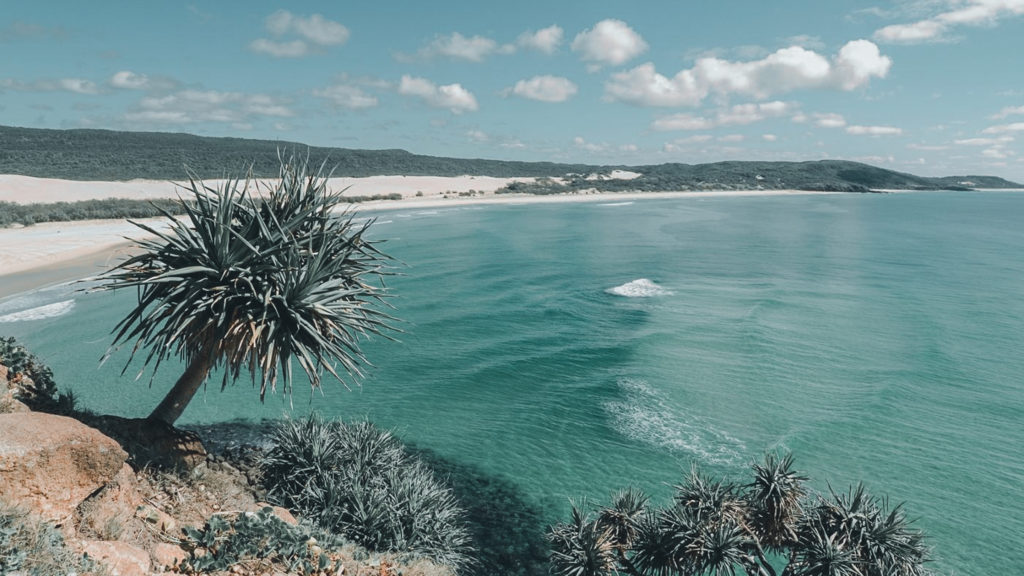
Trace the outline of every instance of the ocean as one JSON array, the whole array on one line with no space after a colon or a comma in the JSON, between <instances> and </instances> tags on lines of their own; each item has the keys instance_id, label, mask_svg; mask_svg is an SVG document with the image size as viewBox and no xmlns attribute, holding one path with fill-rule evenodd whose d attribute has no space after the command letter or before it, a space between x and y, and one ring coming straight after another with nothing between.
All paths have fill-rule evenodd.
<instances>
[{"instance_id":1,"label":"ocean","mask_svg":"<svg viewBox=\"0 0 1024 576\"><path fill-rule=\"evenodd\" d=\"M510 484L552 522L565 518L570 497L602 502L614 488L638 486L662 503L693 462L709 473L743 480L750 463L768 450L791 451L817 491L844 490L858 482L905 505L935 547L935 569L952 574L1012 574L1024 561L1024 229L1024 192L930 192L922 193L696 198L527 205L494 205L377 212L373 232L401 265L389 282L395 315L402 319L397 343L377 338L363 347L374 365L350 391L333 381L314 395L300 382L291 398L271 395L263 405L247 378L221 391L217 377L193 402L180 422L195 425L242 419L254 421L318 411L330 417L366 418L451 461L464 463ZM58 286L0 300L0 335L14 335L51 366L62 388L72 388L87 409L144 417L179 374L177 365L165 364L152 382L133 365L122 377L123 354L98 367L114 325L130 308L134 294L76 293L77 286Z\"/></svg>"}]
</instances>

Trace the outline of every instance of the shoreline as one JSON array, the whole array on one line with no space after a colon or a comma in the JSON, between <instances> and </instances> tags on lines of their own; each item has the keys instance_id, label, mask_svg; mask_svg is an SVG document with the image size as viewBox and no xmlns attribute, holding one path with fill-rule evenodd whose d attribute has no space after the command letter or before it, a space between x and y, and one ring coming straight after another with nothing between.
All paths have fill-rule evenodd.
<instances>
[{"instance_id":1,"label":"shoreline","mask_svg":"<svg viewBox=\"0 0 1024 576\"><path fill-rule=\"evenodd\" d=\"M28 227L0 229L0 300L35 290L88 277L108 269L115 261L128 255L132 242L127 238L138 237L139 229L124 219L42 223ZM584 194L559 194L547 196L520 194L498 195L486 192L482 195L445 197L441 192L421 197L405 196L400 200L371 201L349 205L353 213L415 209L431 209L477 205L514 205L593 202L630 202L639 200L662 199L842 194L838 192L825 192L790 190L728 190L722 191L648 192L600 192ZM162 217L143 221L160 222Z\"/></svg>"}]
</instances>

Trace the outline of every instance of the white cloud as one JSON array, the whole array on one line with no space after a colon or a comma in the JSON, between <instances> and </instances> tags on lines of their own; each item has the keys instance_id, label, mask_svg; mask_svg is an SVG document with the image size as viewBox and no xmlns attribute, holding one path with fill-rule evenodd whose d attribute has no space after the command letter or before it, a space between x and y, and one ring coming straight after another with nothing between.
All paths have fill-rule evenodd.
<instances>
[{"instance_id":1,"label":"white cloud","mask_svg":"<svg viewBox=\"0 0 1024 576\"><path fill-rule=\"evenodd\" d=\"M1010 136L1003 136L996 138L977 138L959 139L954 141L954 144L965 146L995 146L1005 144L1014 141L1014 137Z\"/></svg>"},{"instance_id":2,"label":"white cloud","mask_svg":"<svg viewBox=\"0 0 1024 576\"><path fill-rule=\"evenodd\" d=\"M894 135L902 135L902 129L890 126L872 126L850 125L845 128L847 133L854 135L869 135L873 136Z\"/></svg>"},{"instance_id":3,"label":"white cloud","mask_svg":"<svg viewBox=\"0 0 1024 576\"><path fill-rule=\"evenodd\" d=\"M1010 157L1014 155L1014 151L1006 150L1000 147L995 147L993 148L989 148L982 151L981 154L986 157L996 159L1005 159Z\"/></svg>"},{"instance_id":4,"label":"white cloud","mask_svg":"<svg viewBox=\"0 0 1024 576\"><path fill-rule=\"evenodd\" d=\"M721 126L746 125L754 123L770 118L783 116L791 112L795 108L794 104L781 101L774 101L765 103L754 103L737 105L717 111L714 117L710 118L683 113L657 118L650 127L659 131L682 130L707 130Z\"/></svg>"},{"instance_id":5,"label":"white cloud","mask_svg":"<svg viewBox=\"0 0 1024 576\"><path fill-rule=\"evenodd\" d=\"M762 134L762 139L769 142L774 142L778 139L776 135L772 134Z\"/></svg>"},{"instance_id":6,"label":"white cloud","mask_svg":"<svg viewBox=\"0 0 1024 576\"><path fill-rule=\"evenodd\" d=\"M1016 107L1005 107L998 113L990 117L996 120L1003 119L1009 116L1014 115L1024 115L1024 106L1020 106Z\"/></svg>"},{"instance_id":7,"label":"white cloud","mask_svg":"<svg viewBox=\"0 0 1024 576\"><path fill-rule=\"evenodd\" d=\"M564 33L563 29L557 25L553 25L536 31L526 31L519 36L516 42L517 47L539 51L548 54L554 53L562 42Z\"/></svg>"},{"instance_id":8,"label":"white cloud","mask_svg":"<svg viewBox=\"0 0 1024 576\"><path fill-rule=\"evenodd\" d=\"M639 151L639 147L635 144L623 144L618 147L619 152L628 152L630 153Z\"/></svg>"},{"instance_id":9,"label":"white cloud","mask_svg":"<svg viewBox=\"0 0 1024 576\"><path fill-rule=\"evenodd\" d=\"M438 37L419 51L419 55L424 58L441 57L446 57L477 62L482 62L485 58L498 50L499 46L495 40L477 35L469 38L455 31L451 35Z\"/></svg>"},{"instance_id":10,"label":"white cloud","mask_svg":"<svg viewBox=\"0 0 1024 576\"><path fill-rule=\"evenodd\" d=\"M543 75L524 80L520 80L511 88L507 92L524 98L546 102L564 102L577 93L578 89L576 85L566 78L547 75Z\"/></svg>"},{"instance_id":11,"label":"white cloud","mask_svg":"<svg viewBox=\"0 0 1024 576\"><path fill-rule=\"evenodd\" d=\"M982 133L987 134L998 134L1012 132L1024 131L1024 122L1017 122L1015 123L991 126L983 130Z\"/></svg>"},{"instance_id":12,"label":"white cloud","mask_svg":"<svg viewBox=\"0 0 1024 576\"><path fill-rule=\"evenodd\" d=\"M874 37L882 42L915 43L946 40L948 32L955 27L963 25L977 26L982 25L995 25L1000 19L1024 14L1024 0L965 0L951 3L955 9L942 12L932 17L907 24L897 24L884 27L876 31Z\"/></svg>"},{"instance_id":13,"label":"white cloud","mask_svg":"<svg viewBox=\"0 0 1024 576\"><path fill-rule=\"evenodd\" d=\"M293 14L285 10L278 10L265 19L265 29L278 40L263 38L256 39L249 44L249 49L254 52L268 54L275 57L299 57L319 51L326 47L344 44L349 39L350 33L345 26L337 22L329 20L317 13L307 17ZM289 35L292 39L281 39Z\"/></svg>"},{"instance_id":14,"label":"white cloud","mask_svg":"<svg viewBox=\"0 0 1024 576\"><path fill-rule=\"evenodd\" d=\"M605 85L606 99L643 106L696 106L711 94L727 95L740 94L760 98L801 89L828 88L850 91L867 85L873 77L883 78L887 75L892 63L891 59L880 54L877 46L868 40L855 40L845 44L831 61L816 52L797 46L781 49L759 60L740 62L711 57L697 59L693 67L679 72L671 79L656 72L653 63L646 63L627 71L614 74Z\"/></svg>"},{"instance_id":15,"label":"white cloud","mask_svg":"<svg viewBox=\"0 0 1024 576\"><path fill-rule=\"evenodd\" d=\"M590 152L603 152L607 150L608 145L604 143L594 143L586 141L584 138L578 136L573 139L574 146L580 149Z\"/></svg>"},{"instance_id":16,"label":"white cloud","mask_svg":"<svg viewBox=\"0 0 1024 576\"><path fill-rule=\"evenodd\" d=\"M116 89L129 90L162 91L172 90L179 86L179 82L171 78L161 76L153 77L143 74L127 70L123 70L113 74L107 83L111 87Z\"/></svg>"},{"instance_id":17,"label":"white cloud","mask_svg":"<svg viewBox=\"0 0 1024 576\"><path fill-rule=\"evenodd\" d=\"M126 113L124 118L131 122L154 124L187 124L205 122L228 123L238 126L246 124L248 120L259 117L292 117L295 113L282 101L263 94L247 94L235 92L226 92L191 90L185 90L159 97L146 97L141 100L136 110Z\"/></svg>"},{"instance_id":18,"label":"white cloud","mask_svg":"<svg viewBox=\"0 0 1024 576\"><path fill-rule=\"evenodd\" d=\"M648 45L641 36L632 29L623 21L614 19L607 19L597 23L592 29L588 29L578 34L571 45L571 49L579 54L583 61L592 63L596 66L605 65L620 65L634 58L648 49Z\"/></svg>"},{"instance_id":19,"label":"white cloud","mask_svg":"<svg viewBox=\"0 0 1024 576\"><path fill-rule=\"evenodd\" d=\"M310 51L308 44L302 40L282 41L277 41L262 38L254 40L250 43L249 47L252 52L263 53L280 58L290 58L299 57L307 55Z\"/></svg>"},{"instance_id":20,"label":"white cloud","mask_svg":"<svg viewBox=\"0 0 1024 576\"><path fill-rule=\"evenodd\" d=\"M149 80L147 76L143 74L139 74L129 71L119 71L112 76L110 80L111 87L125 89L145 89L149 84Z\"/></svg>"},{"instance_id":21,"label":"white cloud","mask_svg":"<svg viewBox=\"0 0 1024 576\"><path fill-rule=\"evenodd\" d=\"M478 130L470 130L466 132L466 135L471 141L481 143L489 141L489 136L485 132Z\"/></svg>"},{"instance_id":22,"label":"white cloud","mask_svg":"<svg viewBox=\"0 0 1024 576\"><path fill-rule=\"evenodd\" d=\"M377 97L356 86L341 84L337 84L313 91L314 96L326 99L335 106L350 109L362 109L375 107L380 103Z\"/></svg>"},{"instance_id":23,"label":"white cloud","mask_svg":"<svg viewBox=\"0 0 1024 576\"><path fill-rule=\"evenodd\" d=\"M860 39L849 42L841 48L834 62L833 77L841 89L849 91L868 84L872 77L885 78L892 64L891 59L881 54L877 45L867 40Z\"/></svg>"},{"instance_id":24,"label":"white cloud","mask_svg":"<svg viewBox=\"0 0 1024 576\"><path fill-rule=\"evenodd\" d=\"M846 120L842 115L834 113L814 113L813 116L815 120L815 124L820 127L829 128L841 128L846 126Z\"/></svg>"},{"instance_id":25,"label":"white cloud","mask_svg":"<svg viewBox=\"0 0 1024 576\"><path fill-rule=\"evenodd\" d=\"M400 94L419 98L432 107L447 109L453 113L458 114L468 111L474 111L478 110L478 104L473 94L457 83L439 86L427 79L403 75L398 90Z\"/></svg>"},{"instance_id":26,"label":"white cloud","mask_svg":"<svg viewBox=\"0 0 1024 576\"><path fill-rule=\"evenodd\" d=\"M95 95L100 93L99 87L92 81L80 78L44 79L27 82L7 78L0 80L0 92L7 90L23 92L69 92L87 95Z\"/></svg>"},{"instance_id":27,"label":"white cloud","mask_svg":"<svg viewBox=\"0 0 1024 576\"><path fill-rule=\"evenodd\" d=\"M730 143L741 142L745 140L745 136L741 134L730 134L728 135L720 136L717 140L721 142Z\"/></svg>"},{"instance_id":28,"label":"white cloud","mask_svg":"<svg viewBox=\"0 0 1024 576\"><path fill-rule=\"evenodd\" d=\"M285 10L279 10L266 18L266 28L272 35L279 36L293 34L308 42L321 46L329 46L345 44L351 34L346 27L340 23L328 20L319 14L314 14L308 17L297 16Z\"/></svg>"}]
</instances>

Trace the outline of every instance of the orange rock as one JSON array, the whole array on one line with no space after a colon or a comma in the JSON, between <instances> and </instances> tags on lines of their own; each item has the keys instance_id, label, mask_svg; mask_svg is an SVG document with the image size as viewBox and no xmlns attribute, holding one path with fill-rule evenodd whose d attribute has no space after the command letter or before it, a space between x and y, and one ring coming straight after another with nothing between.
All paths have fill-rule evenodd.
<instances>
[{"instance_id":1,"label":"orange rock","mask_svg":"<svg viewBox=\"0 0 1024 576\"><path fill-rule=\"evenodd\" d=\"M116 442L98 431L71 418L35 412L0 414L0 499L18 504L48 520L62 525L71 518L75 510L88 496L107 484L122 470L127 455Z\"/></svg>"},{"instance_id":2,"label":"orange rock","mask_svg":"<svg viewBox=\"0 0 1024 576\"><path fill-rule=\"evenodd\" d=\"M147 552L138 548L122 542L114 542L90 540L80 542L81 549L91 558L105 565L112 576L147 576L150 572L150 558Z\"/></svg>"},{"instance_id":3,"label":"orange rock","mask_svg":"<svg viewBox=\"0 0 1024 576\"><path fill-rule=\"evenodd\" d=\"M180 547L169 543L160 542L154 545L151 551L151 557L153 561L153 567L158 570L161 568L170 568L188 558L188 553Z\"/></svg>"}]
</instances>

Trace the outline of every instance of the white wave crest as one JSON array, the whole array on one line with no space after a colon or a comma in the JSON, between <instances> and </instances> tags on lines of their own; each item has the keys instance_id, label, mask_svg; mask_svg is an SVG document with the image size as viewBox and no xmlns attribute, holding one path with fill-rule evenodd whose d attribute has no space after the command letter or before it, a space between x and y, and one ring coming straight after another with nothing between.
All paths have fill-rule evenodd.
<instances>
[{"instance_id":1,"label":"white wave crest","mask_svg":"<svg viewBox=\"0 0 1024 576\"><path fill-rule=\"evenodd\" d=\"M620 206L627 206L635 204L633 201L625 201L627 202L623 202L601 203L597 206L605 206L609 207Z\"/></svg>"},{"instance_id":2,"label":"white wave crest","mask_svg":"<svg viewBox=\"0 0 1024 576\"><path fill-rule=\"evenodd\" d=\"M606 292L618 296L634 298L639 298L671 295L672 292L646 278L640 278L612 288L607 289Z\"/></svg>"},{"instance_id":3,"label":"white wave crest","mask_svg":"<svg viewBox=\"0 0 1024 576\"><path fill-rule=\"evenodd\" d=\"M57 317L69 313L73 308L75 301L71 299L24 310L0 316L0 323L38 320Z\"/></svg>"},{"instance_id":4,"label":"white wave crest","mask_svg":"<svg viewBox=\"0 0 1024 576\"><path fill-rule=\"evenodd\" d=\"M673 406L664 394L656 390L643 380L630 378L622 378L617 382L624 397L617 401L607 402L604 406L616 429L628 438L695 457L704 462L727 465L741 464L745 447L741 441L714 427L707 419L687 413L682 407Z\"/></svg>"}]
</instances>

